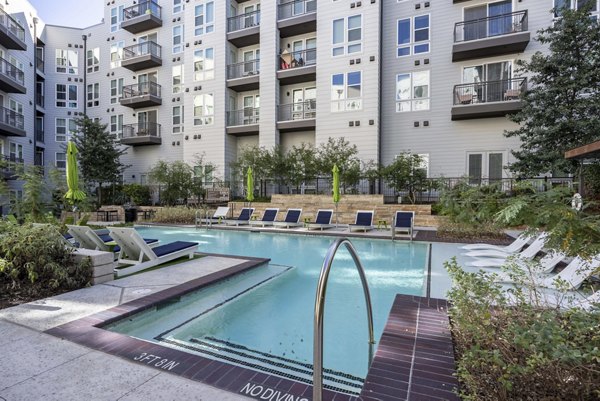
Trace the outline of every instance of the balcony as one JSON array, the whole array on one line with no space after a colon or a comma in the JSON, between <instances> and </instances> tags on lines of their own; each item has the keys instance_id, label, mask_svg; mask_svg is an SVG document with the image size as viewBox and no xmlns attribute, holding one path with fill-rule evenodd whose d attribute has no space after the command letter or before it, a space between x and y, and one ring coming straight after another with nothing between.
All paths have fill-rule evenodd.
<instances>
[{"instance_id":1,"label":"balcony","mask_svg":"<svg viewBox=\"0 0 600 401\"><path fill-rule=\"evenodd\" d=\"M121 144L131 146L161 145L162 142L161 137L161 125L153 122L148 122L144 123L123 125L122 131L122 135L120 140Z\"/></svg>"},{"instance_id":2,"label":"balcony","mask_svg":"<svg viewBox=\"0 0 600 401\"><path fill-rule=\"evenodd\" d=\"M45 69L45 64L43 59L39 57L36 57L36 66L37 72L44 73Z\"/></svg>"},{"instance_id":3,"label":"balcony","mask_svg":"<svg viewBox=\"0 0 600 401\"><path fill-rule=\"evenodd\" d=\"M246 91L255 90L259 88L260 59L255 59L253 60L246 61L239 63L231 64L227 66L227 87L239 92Z\"/></svg>"},{"instance_id":4,"label":"balcony","mask_svg":"<svg viewBox=\"0 0 600 401\"><path fill-rule=\"evenodd\" d=\"M243 110L227 111L227 126L226 128L227 134L238 136L257 135L259 132L259 108L244 108Z\"/></svg>"},{"instance_id":5,"label":"balcony","mask_svg":"<svg viewBox=\"0 0 600 401\"><path fill-rule=\"evenodd\" d=\"M24 85L24 75L23 71L18 68L10 63L6 60L0 57L0 90L9 93L17 93L24 94L26 93L26 89Z\"/></svg>"},{"instance_id":6,"label":"balcony","mask_svg":"<svg viewBox=\"0 0 600 401\"><path fill-rule=\"evenodd\" d=\"M502 117L508 114L516 113L522 109L522 104L519 96L527 90L527 78L514 78L514 79L473 83L457 85L454 88L454 100L451 112L451 117L452 121L483 118Z\"/></svg>"},{"instance_id":7,"label":"balcony","mask_svg":"<svg viewBox=\"0 0 600 401\"><path fill-rule=\"evenodd\" d=\"M161 66L162 64L162 47L153 41L149 41L126 47L123 50L123 58L121 62L121 66L135 72L141 70Z\"/></svg>"},{"instance_id":8,"label":"balcony","mask_svg":"<svg viewBox=\"0 0 600 401\"><path fill-rule=\"evenodd\" d=\"M530 34L528 30L528 14L526 10L502 15L455 23L453 52L452 61L459 61L510 54L520 53L525 50L530 40Z\"/></svg>"},{"instance_id":9,"label":"balcony","mask_svg":"<svg viewBox=\"0 0 600 401\"><path fill-rule=\"evenodd\" d=\"M36 92L36 106L37 106L43 109L44 107L45 109L45 98L43 94L38 92L37 94Z\"/></svg>"},{"instance_id":10,"label":"balcony","mask_svg":"<svg viewBox=\"0 0 600 401\"><path fill-rule=\"evenodd\" d=\"M280 32L280 37L284 38L303 34L316 31L316 0L280 0L280 4L278 6L278 28Z\"/></svg>"},{"instance_id":11,"label":"balcony","mask_svg":"<svg viewBox=\"0 0 600 401\"><path fill-rule=\"evenodd\" d=\"M36 127L35 134L35 138L37 143L39 144L43 144L45 140L44 135L44 131L42 128L38 127Z\"/></svg>"},{"instance_id":12,"label":"balcony","mask_svg":"<svg viewBox=\"0 0 600 401\"><path fill-rule=\"evenodd\" d=\"M238 48L258 44L260 39L260 10L255 11L236 16L230 17L227 20L227 40L229 41Z\"/></svg>"},{"instance_id":13,"label":"balcony","mask_svg":"<svg viewBox=\"0 0 600 401\"><path fill-rule=\"evenodd\" d=\"M162 104L161 91L161 87L159 84L152 82L141 82L141 83L125 86L123 88L123 93L119 104L135 109L147 107L158 106Z\"/></svg>"},{"instance_id":14,"label":"balcony","mask_svg":"<svg viewBox=\"0 0 600 401\"><path fill-rule=\"evenodd\" d=\"M25 137L26 135L24 124L24 116L12 110L6 108L0 107L0 136L8 136Z\"/></svg>"},{"instance_id":15,"label":"balcony","mask_svg":"<svg viewBox=\"0 0 600 401\"><path fill-rule=\"evenodd\" d=\"M3 155L2 157L3 161L0 170L4 179L8 180L12 180L17 179L16 173L18 168L19 167L24 165L24 160L13 155Z\"/></svg>"},{"instance_id":16,"label":"balcony","mask_svg":"<svg viewBox=\"0 0 600 401\"><path fill-rule=\"evenodd\" d=\"M21 50L25 51L27 48L25 41L25 29L13 18L8 14L4 10L0 9L0 44L8 49Z\"/></svg>"},{"instance_id":17,"label":"balcony","mask_svg":"<svg viewBox=\"0 0 600 401\"><path fill-rule=\"evenodd\" d=\"M316 126L316 99L312 99L306 101L289 104L278 105L278 113L277 128L282 132L305 131L310 130L314 130Z\"/></svg>"},{"instance_id":18,"label":"balcony","mask_svg":"<svg viewBox=\"0 0 600 401\"><path fill-rule=\"evenodd\" d=\"M121 24L121 28L135 34L152 29L158 28L162 26L162 9L155 1L141 1L140 3L124 9L123 12L123 21Z\"/></svg>"},{"instance_id":19,"label":"balcony","mask_svg":"<svg viewBox=\"0 0 600 401\"><path fill-rule=\"evenodd\" d=\"M317 52L316 48L303 50L289 53L290 52L284 51L279 57L280 67L277 73L277 77L282 85L294 84L313 81L316 81L316 56Z\"/></svg>"}]
</instances>

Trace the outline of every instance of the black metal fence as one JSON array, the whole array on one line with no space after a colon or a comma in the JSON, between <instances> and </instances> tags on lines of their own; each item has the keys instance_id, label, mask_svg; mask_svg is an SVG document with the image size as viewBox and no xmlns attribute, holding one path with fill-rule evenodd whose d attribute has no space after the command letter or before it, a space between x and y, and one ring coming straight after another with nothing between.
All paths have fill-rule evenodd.
<instances>
[{"instance_id":1,"label":"black metal fence","mask_svg":"<svg viewBox=\"0 0 600 401\"><path fill-rule=\"evenodd\" d=\"M298 16L310 13L316 12L316 0L280 0L280 4L278 6L278 19L280 20Z\"/></svg>"},{"instance_id":2,"label":"black metal fence","mask_svg":"<svg viewBox=\"0 0 600 401\"><path fill-rule=\"evenodd\" d=\"M454 105L481 104L481 103L498 102L513 101L518 100L521 94L527 90L527 78L514 78L512 79L461 84L454 87Z\"/></svg>"},{"instance_id":3,"label":"black metal fence","mask_svg":"<svg viewBox=\"0 0 600 401\"><path fill-rule=\"evenodd\" d=\"M227 111L227 126L253 125L259 123L259 108L245 108L241 110Z\"/></svg>"},{"instance_id":4,"label":"black metal fence","mask_svg":"<svg viewBox=\"0 0 600 401\"><path fill-rule=\"evenodd\" d=\"M161 85L154 82L143 82L135 84L124 86L122 98L125 99L148 95L154 96L160 98L161 96Z\"/></svg>"},{"instance_id":5,"label":"black metal fence","mask_svg":"<svg viewBox=\"0 0 600 401\"><path fill-rule=\"evenodd\" d=\"M256 59L227 65L227 79L233 79L250 76L258 75L260 71L260 59Z\"/></svg>"},{"instance_id":6,"label":"black metal fence","mask_svg":"<svg viewBox=\"0 0 600 401\"><path fill-rule=\"evenodd\" d=\"M317 49L315 48L311 48L309 49L301 50L293 52L280 54L280 62L279 69L281 70L297 68L306 66L315 65L316 61Z\"/></svg>"},{"instance_id":7,"label":"black metal fence","mask_svg":"<svg viewBox=\"0 0 600 401\"><path fill-rule=\"evenodd\" d=\"M8 61L0 57L0 73L1 73L9 78L13 81L21 85L24 85L24 72L12 64Z\"/></svg>"},{"instance_id":8,"label":"black metal fence","mask_svg":"<svg viewBox=\"0 0 600 401\"><path fill-rule=\"evenodd\" d=\"M160 19L161 19L162 8L159 4L154 1L143 1L138 4L128 7L123 10L123 16L125 20L133 19L146 14L151 14Z\"/></svg>"},{"instance_id":9,"label":"black metal fence","mask_svg":"<svg viewBox=\"0 0 600 401\"><path fill-rule=\"evenodd\" d=\"M229 33L252 27L258 26L260 23L260 10L254 11L239 15L230 17L227 20L227 32Z\"/></svg>"},{"instance_id":10,"label":"black metal fence","mask_svg":"<svg viewBox=\"0 0 600 401\"><path fill-rule=\"evenodd\" d=\"M288 121L297 120L312 119L316 118L316 99L306 100L307 101L293 103L289 104L283 104L278 106L278 121Z\"/></svg>"},{"instance_id":11,"label":"black metal fence","mask_svg":"<svg viewBox=\"0 0 600 401\"><path fill-rule=\"evenodd\" d=\"M462 42L476 40L528 31L528 15L527 10L515 12L483 18L459 22L455 24L454 37L454 42Z\"/></svg>"},{"instance_id":12,"label":"black metal fence","mask_svg":"<svg viewBox=\"0 0 600 401\"><path fill-rule=\"evenodd\" d=\"M161 59L162 49L160 45L152 41L147 41L123 48L123 61L128 60L143 56L150 55Z\"/></svg>"},{"instance_id":13,"label":"black metal fence","mask_svg":"<svg viewBox=\"0 0 600 401\"><path fill-rule=\"evenodd\" d=\"M130 124L123 125L122 130L122 138L148 137L161 137L161 125L153 122L144 122L146 123Z\"/></svg>"}]
</instances>

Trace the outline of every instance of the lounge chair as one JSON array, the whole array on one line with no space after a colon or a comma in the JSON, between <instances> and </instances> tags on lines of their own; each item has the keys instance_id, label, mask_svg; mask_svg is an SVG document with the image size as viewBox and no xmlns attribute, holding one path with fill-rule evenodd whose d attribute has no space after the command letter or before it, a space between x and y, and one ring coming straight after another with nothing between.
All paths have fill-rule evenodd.
<instances>
[{"instance_id":1,"label":"lounge chair","mask_svg":"<svg viewBox=\"0 0 600 401\"><path fill-rule=\"evenodd\" d=\"M262 218L259 220L250 220L250 222L249 222L251 226L259 226L263 227L267 226L271 226L275 220L280 209L276 208L267 208L264 212Z\"/></svg>"},{"instance_id":2,"label":"lounge chair","mask_svg":"<svg viewBox=\"0 0 600 401\"><path fill-rule=\"evenodd\" d=\"M330 209L326 210L318 210L316 217L315 222L307 223L307 229L309 230L314 229L318 229L323 230L332 227L331 223L334 211Z\"/></svg>"},{"instance_id":3,"label":"lounge chair","mask_svg":"<svg viewBox=\"0 0 600 401\"><path fill-rule=\"evenodd\" d=\"M73 238L74 242L78 243L80 248L103 251L106 252L113 252L117 253L121 250L118 245L111 248L108 244L114 241L110 235L108 230L101 230L93 231L89 226L67 225L68 231ZM145 243L152 247L159 246L159 240L155 239L144 239Z\"/></svg>"},{"instance_id":4,"label":"lounge chair","mask_svg":"<svg viewBox=\"0 0 600 401\"><path fill-rule=\"evenodd\" d=\"M414 215L415 215L414 211L396 211L394 217L392 227L392 233L394 236L397 231L406 232L412 241L413 236L414 222Z\"/></svg>"},{"instance_id":5,"label":"lounge chair","mask_svg":"<svg viewBox=\"0 0 600 401\"><path fill-rule=\"evenodd\" d=\"M373 229L373 221L374 211L361 211L357 211L354 224L349 224L348 226L350 233L353 229L356 230L361 230L365 231Z\"/></svg>"},{"instance_id":6,"label":"lounge chair","mask_svg":"<svg viewBox=\"0 0 600 401\"><path fill-rule=\"evenodd\" d=\"M483 243L466 245L460 248L470 251L483 250L496 250L504 252L510 254L518 252L529 242L530 236L525 234L521 234L520 236L515 239L512 243L506 246L499 246L488 244Z\"/></svg>"},{"instance_id":7,"label":"lounge chair","mask_svg":"<svg viewBox=\"0 0 600 401\"><path fill-rule=\"evenodd\" d=\"M226 218L229 212L229 207L223 206L219 207L218 207L212 217L205 218L200 221L204 222L206 224L211 225L216 222L216 223L220 223L222 220Z\"/></svg>"},{"instance_id":8,"label":"lounge chair","mask_svg":"<svg viewBox=\"0 0 600 401\"><path fill-rule=\"evenodd\" d=\"M541 274L550 273L566 256L563 252L550 252L542 258L539 262L539 268L534 271L530 272L536 274ZM508 283L514 282L515 276L507 273L508 272L499 272L494 274L496 274L495 281L499 282ZM529 266L523 261L519 259L515 259L514 262L515 265L524 272L529 272Z\"/></svg>"},{"instance_id":9,"label":"lounge chair","mask_svg":"<svg viewBox=\"0 0 600 401\"><path fill-rule=\"evenodd\" d=\"M110 235L118 245L121 250L117 263L132 266L119 268L115 269L117 277L137 272L186 256L192 259L197 248L198 244L195 242L177 241L151 248L144 240L135 229L131 228L113 227L109 228Z\"/></svg>"},{"instance_id":10,"label":"lounge chair","mask_svg":"<svg viewBox=\"0 0 600 401\"><path fill-rule=\"evenodd\" d=\"M237 226L242 225L248 225L251 217L254 211L254 208L243 208L240 213L237 219L232 219L224 220L225 225L233 225Z\"/></svg>"},{"instance_id":11,"label":"lounge chair","mask_svg":"<svg viewBox=\"0 0 600 401\"><path fill-rule=\"evenodd\" d=\"M571 261L561 272L553 276L544 278L539 284L539 286L555 289L559 289L560 285L557 285L558 282L563 282L576 290L583 282L586 279L596 271L600 266L600 254L594 257L591 261L587 261L578 256Z\"/></svg>"},{"instance_id":12,"label":"lounge chair","mask_svg":"<svg viewBox=\"0 0 600 401\"><path fill-rule=\"evenodd\" d=\"M547 238L547 233L542 233L524 250L519 253L507 253L502 251L494 250L481 250L468 252L464 254L465 256L476 257L492 258L505 259L511 256L515 255L521 258L528 259L533 259L538 252L542 250Z\"/></svg>"},{"instance_id":13,"label":"lounge chair","mask_svg":"<svg viewBox=\"0 0 600 401\"><path fill-rule=\"evenodd\" d=\"M299 222L302 213L302 209L288 209L285 217L283 221L274 221L273 224L274 227L282 228L286 228L297 227L303 224Z\"/></svg>"}]
</instances>

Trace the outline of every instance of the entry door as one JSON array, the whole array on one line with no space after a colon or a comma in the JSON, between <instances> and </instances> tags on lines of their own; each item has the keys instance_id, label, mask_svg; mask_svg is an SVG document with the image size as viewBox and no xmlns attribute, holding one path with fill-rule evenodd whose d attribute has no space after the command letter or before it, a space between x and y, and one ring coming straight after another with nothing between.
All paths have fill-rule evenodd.
<instances>
[{"instance_id":1,"label":"entry door","mask_svg":"<svg viewBox=\"0 0 600 401\"><path fill-rule=\"evenodd\" d=\"M157 73L155 72L150 73L138 75L138 87L140 92L149 94L157 96L158 95L157 90L157 85L151 85L151 83L157 84Z\"/></svg>"},{"instance_id":2,"label":"entry door","mask_svg":"<svg viewBox=\"0 0 600 401\"><path fill-rule=\"evenodd\" d=\"M255 70L254 65L255 55L254 51L247 51L243 53L244 65L244 75L251 75L253 74Z\"/></svg>"},{"instance_id":3,"label":"entry door","mask_svg":"<svg viewBox=\"0 0 600 401\"><path fill-rule=\"evenodd\" d=\"M512 31L512 16L505 14L510 14L512 11L512 0L506 0L495 3L490 3L488 6L488 17L490 17L488 25L488 35L491 36L503 35ZM503 17L499 16L507 15Z\"/></svg>"},{"instance_id":4,"label":"entry door","mask_svg":"<svg viewBox=\"0 0 600 401\"><path fill-rule=\"evenodd\" d=\"M147 42L151 42L158 43L157 34L158 33L151 33L153 34L143 35L145 36L140 36L138 40L139 46L140 55L152 54L152 52L157 51Z\"/></svg>"},{"instance_id":5,"label":"entry door","mask_svg":"<svg viewBox=\"0 0 600 401\"><path fill-rule=\"evenodd\" d=\"M501 62L499 63L493 63L486 65L486 79L488 83L486 86L486 102L493 102L502 101L504 95L509 88L510 80L512 72L512 67L510 62Z\"/></svg>"},{"instance_id":6,"label":"entry door","mask_svg":"<svg viewBox=\"0 0 600 401\"><path fill-rule=\"evenodd\" d=\"M247 15L244 19L244 28L247 28L252 27L256 25L256 14L254 14L255 8L254 4L250 6L248 6L244 7L244 14L248 14Z\"/></svg>"},{"instance_id":7,"label":"entry door","mask_svg":"<svg viewBox=\"0 0 600 401\"><path fill-rule=\"evenodd\" d=\"M316 87L305 88L305 114L304 118L316 118Z\"/></svg>"},{"instance_id":8,"label":"entry door","mask_svg":"<svg viewBox=\"0 0 600 401\"><path fill-rule=\"evenodd\" d=\"M316 38L309 38L311 39L306 39L306 44L305 61L306 65L311 65L316 63L316 45L317 43Z\"/></svg>"},{"instance_id":9,"label":"entry door","mask_svg":"<svg viewBox=\"0 0 600 401\"><path fill-rule=\"evenodd\" d=\"M487 16L487 5L481 5L464 9L464 20L466 23L463 28L465 41L481 39L486 37L487 31L487 24L485 20Z\"/></svg>"},{"instance_id":10,"label":"entry door","mask_svg":"<svg viewBox=\"0 0 600 401\"><path fill-rule=\"evenodd\" d=\"M157 118L157 110L152 110L150 111L146 111L137 113L138 115L138 136L157 136L156 128Z\"/></svg>"},{"instance_id":11,"label":"entry door","mask_svg":"<svg viewBox=\"0 0 600 401\"><path fill-rule=\"evenodd\" d=\"M259 94L254 96L246 96L243 98L244 110L244 125L253 124L258 123L258 116L259 98Z\"/></svg>"}]
</instances>

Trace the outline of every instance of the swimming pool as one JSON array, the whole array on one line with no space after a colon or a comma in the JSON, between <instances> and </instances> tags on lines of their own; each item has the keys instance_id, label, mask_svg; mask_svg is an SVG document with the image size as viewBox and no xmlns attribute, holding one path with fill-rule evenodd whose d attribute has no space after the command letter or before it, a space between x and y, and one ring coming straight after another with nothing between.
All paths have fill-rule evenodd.
<instances>
[{"instance_id":1,"label":"swimming pool","mask_svg":"<svg viewBox=\"0 0 600 401\"><path fill-rule=\"evenodd\" d=\"M140 234L148 238L158 238L164 243L176 240L197 241L202 252L271 258L269 265L257 268L182 297L173 302L143 312L105 327L110 330L259 370L310 383L312 371L312 337L314 300L317 281L326 251L334 238L330 237L201 229L139 227ZM342 247L335 259L329 282L325 314L324 355L325 383L329 388L349 392L359 392L367 372L369 353L365 305L359 277L349 253ZM425 243L392 242L388 240L352 239L365 268L373 303L375 339L381 336L395 294L424 295L428 247Z\"/></svg>"}]
</instances>

